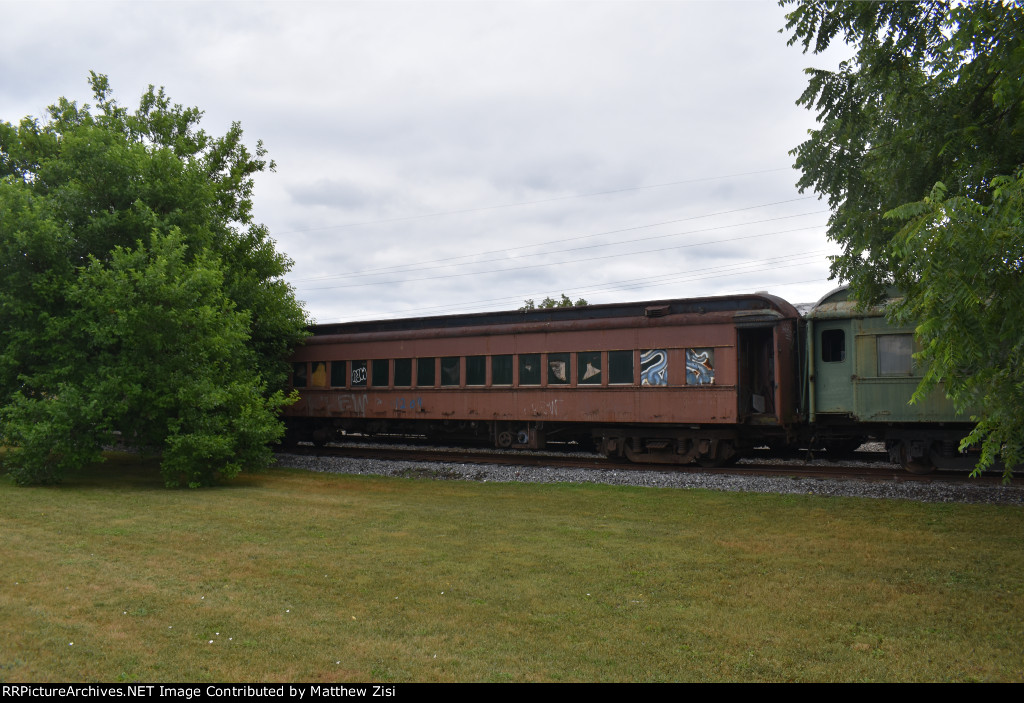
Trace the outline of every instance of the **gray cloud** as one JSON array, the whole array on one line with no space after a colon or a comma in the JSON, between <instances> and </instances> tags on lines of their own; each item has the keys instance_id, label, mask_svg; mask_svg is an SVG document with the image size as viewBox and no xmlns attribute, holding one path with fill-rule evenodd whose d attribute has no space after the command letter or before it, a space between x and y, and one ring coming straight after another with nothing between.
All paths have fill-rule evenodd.
<instances>
[{"instance_id":1,"label":"gray cloud","mask_svg":"<svg viewBox=\"0 0 1024 703\"><path fill-rule=\"evenodd\" d=\"M825 61L802 56L777 33L785 20L773 2L544 2L435 2L5 3L5 41L0 48L6 78L0 88L0 120L38 114L61 95L88 102L87 71L107 72L120 102L131 106L149 83L164 85L173 100L205 109L205 129L220 133L238 119L252 143L262 138L279 166L276 173L258 177L255 210L296 264L291 280L319 320L517 307L524 298L564 292L599 302L770 290L795 300L814 300L833 286L827 276L825 215L769 223L761 220L823 209L813 200L742 210L797 198L788 152L803 139L814 117L793 104L805 85L804 66ZM351 275L397 265L403 270L354 279ZM675 234L653 242L631 242L640 235ZM561 253L552 250L599 243L607 246ZM764 236L728 242L743 234Z\"/></svg>"}]
</instances>

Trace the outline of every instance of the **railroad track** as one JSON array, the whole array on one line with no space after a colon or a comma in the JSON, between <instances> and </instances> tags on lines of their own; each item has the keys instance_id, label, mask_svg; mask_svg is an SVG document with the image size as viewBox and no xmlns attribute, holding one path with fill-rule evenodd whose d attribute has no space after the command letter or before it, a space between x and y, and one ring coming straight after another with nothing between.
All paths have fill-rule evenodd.
<instances>
[{"instance_id":1,"label":"railroad track","mask_svg":"<svg viewBox=\"0 0 1024 703\"><path fill-rule=\"evenodd\" d=\"M378 460L383 461L472 465L498 465L530 468L549 467L621 472L629 470L722 475L846 479L897 482L947 483L970 482L976 485L999 485L1002 479L995 474L972 479L965 472L939 471L925 475L913 475L888 462L884 452L857 452L855 458L833 461L816 458L753 456L742 459L733 466L718 468L703 468L695 465L634 464L610 460L595 454L517 451L513 452L484 449L383 445L377 446L361 443L356 445L333 444L321 447L301 445L287 449L288 453L316 457L329 457Z\"/></svg>"}]
</instances>

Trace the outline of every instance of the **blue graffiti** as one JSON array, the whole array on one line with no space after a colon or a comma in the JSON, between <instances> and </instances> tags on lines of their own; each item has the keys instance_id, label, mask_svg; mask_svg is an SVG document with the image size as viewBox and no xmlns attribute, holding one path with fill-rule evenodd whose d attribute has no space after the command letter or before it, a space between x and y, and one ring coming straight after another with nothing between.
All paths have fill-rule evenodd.
<instances>
[{"instance_id":1,"label":"blue graffiti","mask_svg":"<svg viewBox=\"0 0 1024 703\"><path fill-rule=\"evenodd\" d=\"M712 350L708 349L686 349L686 373L688 385L702 385L714 383L714 374Z\"/></svg>"},{"instance_id":2,"label":"blue graffiti","mask_svg":"<svg viewBox=\"0 0 1024 703\"><path fill-rule=\"evenodd\" d=\"M642 385L656 386L664 386L668 385L667 374L667 366L668 362L667 353L664 349L656 349L642 352L641 357L641 381Z\"/></svg>"},{"instance_id":3,"label":"blue graffiti","mask_svg":"<svg viewBox=\"0 0 1024 703\"><path fill-rule=\"evenodd\" d=\"M410 398L400 397L395 400L394 405L394 410L422 410L423 405L421 397Z\"/></svg>"}]
</instances>

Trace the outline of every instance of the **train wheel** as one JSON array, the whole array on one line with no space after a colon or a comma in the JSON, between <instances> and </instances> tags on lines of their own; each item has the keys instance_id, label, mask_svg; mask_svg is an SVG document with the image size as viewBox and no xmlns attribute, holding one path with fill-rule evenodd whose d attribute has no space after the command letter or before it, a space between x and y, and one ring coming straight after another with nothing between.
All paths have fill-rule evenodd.
<instances>
[{"instance_id":1,"label":"train wheel","mask_svg":"<svg viewBox=\"0 0 1024 703\"><path fill-rule=\"evenodd\" d=\"M320 427L312 432L310 440L316 448L323 448L329 442L335 438L336 432L333 428L324 427Z\"/></svg>"},{"instance_id":2,"label":"train wheel","mask_svg":"<svg viewBox=\"0 0 1024 703\"><path fill-rule=\"evenodd\" d=\"M512 433L508 431L498 433L496 443L499 448L510 448L513 442L513 437Z\"/></svg>"},{"instance_id":3,"label":"train wheel","mask_svg":"<svg viewBox=\"0 0 1024 703\"><path fill-rule=\"evenodd\" d=\"M903 468L910 473L920 475L928 474L934 472L935 466L931 462L925 461L911 461L902 464Z\"/></svg>"},{"instance_id":4,"label":"train wheel","mask_svg":"<svg viewBox=\"0 0 1024 703\"><path fill-rule=\"evenodd\" d=\"M697 457L696 462L703 468L721 468L731 466L736 464L740 457L731 442L727 441L718 441L714 449L714 453Z\"/></svg>"},{"instance_id":5,"label":"train wheel","mask_svg":"<svg viewBox=\"0 0 1024 703\"><path fill-rule=\"evenodd\" d=\"M902 442L900 446L899 451L900 463L903 468L910 473L920 475L932 473L936 468L930 459L926 457L915 459L909 459L910 453L906 442Z\"/></svg>"},{"instance_id":6,"label":"train wheel","mask_svg":"<svg viewBox=\"0 0 1024 703\"><path fill-rule=\"evenodd\" d=\"M598 452L607 458L618 461L628 460L625 456L625 439L621 437L614 437L603 436L598 443Z\"/></svg>"}]
</instances>

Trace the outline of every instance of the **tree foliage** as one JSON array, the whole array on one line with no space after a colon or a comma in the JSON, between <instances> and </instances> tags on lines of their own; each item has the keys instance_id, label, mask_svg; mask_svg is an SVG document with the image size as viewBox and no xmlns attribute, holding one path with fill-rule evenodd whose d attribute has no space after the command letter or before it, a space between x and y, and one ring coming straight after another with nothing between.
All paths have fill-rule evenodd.
<instances>
[{"instance_id":1,"label":"tree foliage","mask_svg":"<svg viewBox=\"0 0 1024 703\"><path fill-rule=\"evenodd\" d=\"M563 293L558 300L554 299L549 296L538 304L532 299L528 299L524 301L524 305L518 311L527 311L539 309L544 309L585 306L589 304L585 299L581 298L574 302L569 297Z\"/></svg>"},{"instance_id":2,"label":"tree foliage","mask_svg":"<svg viewBox=\"0 0 1024 703\"><path fill-rule=\"evenodd\" d=\"M160 453L167 484L202 485L269 462L268 444L282 433L276 412L287 400L281 390L287 375L286 356L303 334L306 316L283 277L291 264L252 216L253 175L273 166L259 142L254 155L246 149L238 123L220 138L198 129L201 111L175 104L151 86L133 113L114 101L106 76L91 74L96 108L62 99L50 108L46 122L25 117L18 126L0 122L0 328L0 424L6 468L21 483L58 481L64 472L101 458L101 449L120 438L128 444Z\"/></svg>"},{"instance_id":3,"label":"tree foliage","mask_svg":"<svg viewBox=\"0 0 1024 703\"><path fill-rule=\"evenodd\" d=\"M855 56L832 71L808 68L809 85L797 102L817 112L820 125L794 152L801 190L810 188L827 198L832 209L828 235L843 246L843 253L833 259L832 275L848 281L864 304L880 300L887 286L895 285L905 297L890 310L894 321L916 324L926 376L918 395L941 383L959 409L975 411L979 424L965 443L982 443L981 469L990 466L1000 452L1008 467L1024 461L1023 365L1024 323L1024 242L1021 225L1024 152L1024 14L1019 3L928 1L864 3L784 0L779 4L792 6L786 28L805 51L822 52L837 38L855 48Z\"/></svg>"}]
</instances>

